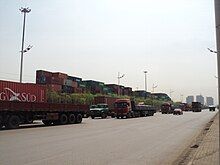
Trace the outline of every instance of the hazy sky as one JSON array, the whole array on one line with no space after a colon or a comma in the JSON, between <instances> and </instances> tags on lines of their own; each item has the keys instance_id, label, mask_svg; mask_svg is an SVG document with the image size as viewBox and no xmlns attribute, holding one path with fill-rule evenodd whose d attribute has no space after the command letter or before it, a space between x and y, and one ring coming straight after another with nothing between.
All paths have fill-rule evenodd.
<instances>
[{"instance_id":1,"label":"hazy sky","mask_svg":"<svg viewBox=\"0 0 220 165\"><path fill-rule=\"evenodd\" d=\"M169 95L170 89L175 92L172 93L172 98L176 101L180 100L181 93L184 98L189 95L195 95L200 94L216 98L217 94L217 80L214 76L217 74L216 63L216 55L207 51L207 47L215 50L215 35L214 0L0 0L0 79L8 80L19 81L21 40L22 32L23 15L19 10L20 7L27 7L31 8L31 12L27 15L25 43L27 48L29 44L34 46L24 57L24 63L23 78L24 82L35 82L35 71L39 69L63 72L73 76L78 76L84 79L92 79L107 83L117 83L117 73L125 74L125 76L121 81L121 85L133 87L133 89L144 89L144 70L148 70L147 79L148 92L152 90L152 84L158 85L154 92L165 92Z\"/></svg>"}]
</instances>

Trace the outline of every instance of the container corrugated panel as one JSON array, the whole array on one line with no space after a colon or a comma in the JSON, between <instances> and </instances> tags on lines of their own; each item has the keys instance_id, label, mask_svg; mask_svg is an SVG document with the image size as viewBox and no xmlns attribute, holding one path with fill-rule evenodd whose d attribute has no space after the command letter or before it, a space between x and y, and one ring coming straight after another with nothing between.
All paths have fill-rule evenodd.
<instances>
[{"instance_id":1,"label":"container corrugated panel","mask_svg":"<svg viewBox=\"0 0 220 165\"><path fill-rule=\"evenodd\" d=\"M37 70L36 72L36 76L42 76L42 75L47 77L51 77L52 76L52 72L50 72L42 70Z\"/></svg>"},{"instance_id":2,"label":"container corrugated panel","mask_svg":"<svg viewBox=\"0 0 220 165\"><path fill-rule=\"evenodd\" d=\"M82 88L72 88L74 89L74 93L82 93L83 92Z\"/></svg>"},{"instance_id":3,"label":"container corrugated panel","mask_svg":"<svg viewBox=\"0 0 220 165\"><path fill-rule=\"evenodd\" d=\"M53 78L54 77L57 77L63 79L67 79L68 75L64 73L56 72L54 73L52 73Z\"/></svg>"},{"instance_id":4,"label":"container corrugated panel","mask_svg":"<svg viewBox=\"0 0 220 165\"><path fill-rule=\"evenodd\" d=\"M62 90L62 85L52 84L47 84L47 89L57 92L61 92Z\"/></svg>"},{"instance_id":5,"label":"container corrugated panel","mask_svg":"<svg viewBox=\"0 0 220 165\"><path fill-rule=\"evenodd\" d=\"M72 83L72 87L74 88L78 88L78 83L74 81Z\"/></svg>"},{"instance_id":6,"label":"container corrugated panel","mask_svg":"<svg viewBox=\"0 0 220 165\"><path fill-rule=\"evenodd\" d=\"M62 92L65 93L73 93L74 91L73 92L73 87L64 85L62 85Z\"/></svg>"},{"instance_id":7,"label":"container corrugated panel","mask_svg":"<svg viewBox=\"0 0 220 165\"><path fill-rule=\"evenodd\" d=\"M47 84L54 84L63 85L64 83L64 79L59 77L54 77L54 75L51 79L51 82Z\"/></svg>"},{"instance_id":8,"label":"container corrugated panel","mask_svg":"<svg viewBox=\"0 0 220 165\"><path fill-rule=\"evenodd\" d=\"M70 76L68 76L67 79L69 79L73 81L80 82L82 81L82 78Z\"/></svg>"},{"instance_id":9,"label":"container corrugated panel","mask_svg":"<svg viewBox=\"0 0 220 165\"><path fill-rule=\"evenodd\" d=\"M69 86L73 86L73 81L69 79L65 79L64 81L64 85Z\"/></svg>"},{"instance_id":10,"label":"container corrugated panel","mask_svg":"<svg viewBox=\"0 0 220 165\"><path fill-rule=\"evenodd\" d=\"M46 96L46 86L42 85L35 84L29 83L21 83L8 81L4 81L0 80L0 100L13 101L18 100L16 101L29 102L45 102L47 101Z\"/></svg>"}]
</instances>

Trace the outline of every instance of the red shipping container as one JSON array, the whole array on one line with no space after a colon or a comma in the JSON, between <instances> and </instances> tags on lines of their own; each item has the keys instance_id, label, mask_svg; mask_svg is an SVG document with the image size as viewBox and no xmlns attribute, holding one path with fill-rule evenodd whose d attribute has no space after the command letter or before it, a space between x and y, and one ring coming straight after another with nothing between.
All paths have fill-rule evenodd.
<instances>
[{"instance_id":1,"label":"red shipping container","mask_svg":"<svg viewBox=\"0 0 220 165\"><path fill-rule=\"evenodd\" d=\"M42 70L37 70L36 72L36 76L42 76L51 77L52 76L52 72L50 72Z\"/></svg>"},{"instance_id":2,"label":"red shipping container","mask_svg":"<svg viewBox=\"0 0 220 165\"><path fill-rule=\"evenodd\" d=\"M83 93L83 92L82 88L73 88L73 92L76 93Z\"/></svg>"},{"instance_id":3,"label":"red shipping container","mask_svg":"<svg viewBox=\"0 0 220 165\"><path fill-rule=\"evenodd\" d=\"M72 87L74 88L78 88L78 83L75 81L72 82Z\"/></svg>"},{"instance_id":4,"label":"red shipping container","mask_svg":"<svg viewBox=\"0 0 220 165\"><path fill-rule=\"evenodd\" d=\"M53 73L52 74L53 77L57 77L63 79L67 79L68 75L63 73L57 72Z\"/></svg>"},{"instance_id":5,"label":"red shipping container","mask_svg":"<svg viewBox=\"0 0 220 165\"><path fill-rule=\"evenodd\" d=\"M48 84L47 87L47 89L57 92L61 92L62 90L62 85L52 84Z\"/></svg>"},{"instance_id":6,"label":"red shipping container","mask_svg":"<svg viewBox=\"0 0 220 165\"><path fill-rule=\"evenodd\" d=\"M52 77L50 81L51 82L47 84L54 84L63 85L64 83L64 79L63 79L59 77Z\"/></svg>"},{"instance_id":7,"label":"red shipping container","mask_svg":"<svg viewBox=\"0 0 220 165\"><path fill-rule=\"evenodd\" d=\"M0 100L4 101L4 100L9 101L13 101L32 102L45 102L47 101L46 96L46 86L42 85L35 84L29 83L22 83L7 81L0 80Z\"/></svg>"}]
</instances>

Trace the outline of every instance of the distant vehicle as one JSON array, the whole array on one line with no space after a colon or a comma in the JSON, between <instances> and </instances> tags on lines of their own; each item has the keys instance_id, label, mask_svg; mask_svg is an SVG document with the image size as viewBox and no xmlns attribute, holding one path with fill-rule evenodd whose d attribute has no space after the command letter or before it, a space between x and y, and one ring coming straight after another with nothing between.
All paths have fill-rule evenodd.
<instances>
[{"instance_id":1,"label":"distant vehicle","mask_svg":"<svg viewBox=\"0 0 220 165\"><path fill-rule=\"evenodd\" d=\"M135 102L130 100L131 99L117 99L115 103L115 107L114 111L117 118L122 118L127 117L125 118L140 117L149 116L153 116L156 111L156 108L148 105L135 105Z\"/></svg>"},{"instance_id":2,"label":"distant vehicle","mask_svg":"<svg viewBox=\"0 0 220 165\"><path fill-rule=\"evenodd\" d=\"M216 108L213 104L212 106L209 106L209 111L215 111L215 107Z\"/></svg>"},{"instance_id":3,"label":"distant vehicle","mask_svg":"<svg viewBox=\"0 0 220 165\"><path fill-rule=\"evenodd\" d=\"M195 112L201 112L202 108L202 104L199 102L192 102L192 111Z\"/></svg>"},{"instance_id":4,"label":"distant vehicle","mask_svg":"<svg viewBox=\"0 0 220 165\"><path fill-rule=\"evenodd\" d=\"M189 104L185 103L180 103L179 108L183 111L190 111L190 109L191 109Z\"/></svg>"},{"instance_id":5,"label":"distant vehicle","mask_svg":"<svg viewBox=\"0 0 220 165\"><path fill-rule=\"evenodd\" d=\"M170 103L166 102L167 103L163 103L161 106L161 113L164 114L169 114L173 113L174 108L173 107Z\"/></svg>"},{"instance_id":6,"label":"distant vehicle","mask_svg":"<svg viewBox=\"0 0 220 165\"><path fill-rule=\"evenodd\" d=\"M183 115L183 110L179 108L175 108L177 109L174 109L173 114L174 115Z\"/></svg>"},{"instance_id":7,"label":"distant vehicle","mask_svg":"<svg viewBox=\"0 0 220 165\"><path fill-rule=\"evenodd\" d=\"M90 115L93 120L95 117L107 118L107 117L109 113L109 109L107 104L99 104L95 105L91 105L90 110Z\"/></svg>"}]
</instances>

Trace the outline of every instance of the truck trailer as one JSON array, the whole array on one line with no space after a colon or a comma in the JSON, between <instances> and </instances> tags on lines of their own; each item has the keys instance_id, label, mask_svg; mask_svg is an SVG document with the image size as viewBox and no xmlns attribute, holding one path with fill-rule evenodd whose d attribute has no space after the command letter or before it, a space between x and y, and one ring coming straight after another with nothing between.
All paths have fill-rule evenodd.
<instances>
[{"instance_id":1,"label":"truck trailer","mask_svg":"<svg viewBox=\"0 0 220 165\"><path fill-rule=\"evenodd\" d=\"M118 99L115 101L115 105L114 112L117 118L122 118L127 117L125 118L140 117L149 116L153 116L156 111L156 108L148 105L135 105L135 102L130 100L131 99Z\"/></svg>"},{"instance_id":2,"label":"truck trailer","mask_svg":"<svg viewBox=\"0 0 220 165\"><path fill-rule=\"evenodd\" d=\"M33 84L29 83L20 83L8 81L0 81L0 129L4 127L11 129L18 128L20 124L25 124L32 123L33 120L41 120L46 125L68 124L81 123L82 121L82 117L89 109L89 105L80 105L61 103L48 103L46 96L46 87L42 85Z\"/></svg>"}]
</instances>

